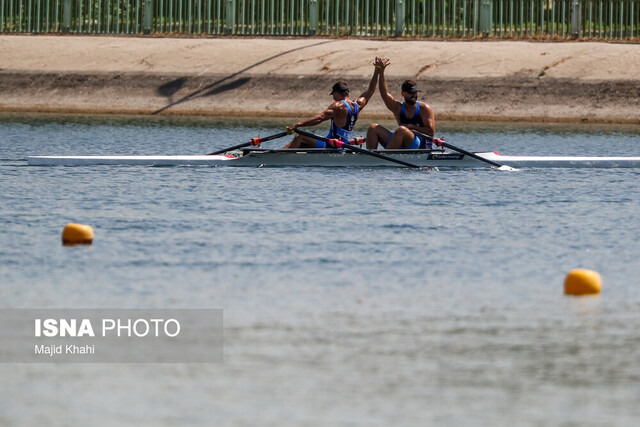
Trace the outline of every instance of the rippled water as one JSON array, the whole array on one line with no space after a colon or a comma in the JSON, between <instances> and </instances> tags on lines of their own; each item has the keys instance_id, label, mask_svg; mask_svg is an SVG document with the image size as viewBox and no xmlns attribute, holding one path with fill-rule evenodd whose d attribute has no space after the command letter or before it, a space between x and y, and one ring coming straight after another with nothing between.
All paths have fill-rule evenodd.
<instances>
[{"instance_id":1,"label":"rippled water","mask_svg":"<svg viewBox=\"0 0 640 427\"><path fill-rule=\"evenodd\" d=\"M467 170L417 171L401 169L146 167L27 167L27 154L199 154L279 131L272 122L8 117L0 118L0 293L3 307L118 308L224 308L225 363L208 365L105 365L1 364L0 424L46 424L239 425L506 425L635 425L640 417L640 271L639 170ZM640 155L640 130L633 128L440 124L440 132L450 143L472 150L495 150L505 154ZM576 267L594 269L603 275L603 291L599 297L572 298L561 295L565 273ZM61 247L60 232L67 221L92 225L97 238L91 247ZM285 144L284 140L268 143L275 148Z\"/></svg>"}]
</instances>

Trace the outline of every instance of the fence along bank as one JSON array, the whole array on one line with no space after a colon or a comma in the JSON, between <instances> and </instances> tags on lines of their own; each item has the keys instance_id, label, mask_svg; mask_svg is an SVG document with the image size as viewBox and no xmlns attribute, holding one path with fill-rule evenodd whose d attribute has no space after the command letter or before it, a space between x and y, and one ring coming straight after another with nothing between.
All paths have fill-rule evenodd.
<instances>
[{"instance_id":1,"label":"fence along bank","mask_svg":"<svg viewBox=\"0 0 640 427\"><path fill-rule=\"evenodd\" d=\"M577 38L632 39L640 37L640 0L283 0L1 0L0 5L0 33L173 34L212 35L226 34L243 35L303 36L309 35L374 37L393 36L449 38L486 36L498 38Z\"/></svg>"}]
</instances>

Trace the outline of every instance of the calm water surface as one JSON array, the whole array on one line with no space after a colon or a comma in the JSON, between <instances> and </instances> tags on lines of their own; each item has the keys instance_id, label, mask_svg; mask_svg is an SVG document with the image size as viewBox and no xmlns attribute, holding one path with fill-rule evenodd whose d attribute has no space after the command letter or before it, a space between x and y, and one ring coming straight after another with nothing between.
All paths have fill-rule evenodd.
<instances>
[{"instance_id":1,"label":"calm water surface","mask_svg":"<svg viewBox=\"0 0 640 427\"><path fill-rule=\"evenodd\" d=\"M199 154L279 131L273 123L190 120L157 120L3 117L0 121L0 295L2 306L16 308L224 308L225 363L205 365L65 364L1 364L0 424L275 425L636 425L640 419L640 220L639 170L461 170L421 171L390 169L151 167L27 167L26 155ZM441 124L439 133L451 143L472 150L494 150L505 154L640 155L639 128L549 127ZM562 295L563 276L575 267L594 269L603 275L603 291L599 297L571 298ZM61 247L60 232L68 221L94 226L95 242L91 247ZM284 145L283 140L268 143L269 148Z\"/></svg>"}]
</instances>

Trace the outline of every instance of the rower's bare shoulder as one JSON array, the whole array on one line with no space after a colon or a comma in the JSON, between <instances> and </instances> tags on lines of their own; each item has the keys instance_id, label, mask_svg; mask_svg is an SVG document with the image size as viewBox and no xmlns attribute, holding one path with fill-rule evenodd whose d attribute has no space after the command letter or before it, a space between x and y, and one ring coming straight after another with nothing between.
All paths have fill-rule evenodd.
<instances>
[{"instance_id":1,"label":"rower's bare shoulder","mask_svg":"<svg viewBox=\"0 0 640 427\"><path fill-rule=\"evenodd\" d=\"M431 107L425 102L421 102L420 105L420 112L423 113L433 114L433 111Z\"/></svg>"},{"instance_id":2,"label":"rower's bare shoulder","mask_svg":"<svg viewBox=\"0 0 640 427\"><path fill-rule=\"evenodd\" d=\"M356 98L358 99L353 100L353 104L358 104L358 106L362 108L363 107L368 104L369 100L367 98L363 97Z\"/></svg>"},{"instance_id":3,"label":"rower's bare shoulder","mask_svg":"<svg viewBox=\"0 0 640 427\"><path fill-rule=\"evenodd\" d=\"M347 113L347 108L345 105L342 101L335 101L329 108L335 113L333 114L346 115ZM351 105L351 107L354 102L350 100L346 101Z\"/></svg>"},{"instance_id":4,"label":"rower's bare shoulder","mask_svg":"<svg viewBox=\"0 0 640 427\"><path fill-rule=\"evenodd\" d=\"M343 109L347 109L342 101L334 101L328 108L329 109L336 110Z\"/></svg>"},{"instance_id":5,"label":"rower's bare shoulder","mask_svg":"<svg viewBox=\"0 0 640 427\"><path fill-rule=\"evenodd\" d=\"M394 99L389 109L394 113L400 114L401 108L402 110L402 102Z\"/></svg>"}]
</instances>

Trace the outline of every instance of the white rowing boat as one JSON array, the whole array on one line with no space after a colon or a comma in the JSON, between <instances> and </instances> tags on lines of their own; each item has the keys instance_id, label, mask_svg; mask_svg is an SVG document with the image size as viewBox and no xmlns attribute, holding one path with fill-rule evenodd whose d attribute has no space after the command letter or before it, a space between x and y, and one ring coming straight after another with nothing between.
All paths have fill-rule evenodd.
<instances>
[{"instance_id":1,"label":"white rowing boat","mask_svg":"<svg viewBox=\"0 0 640 427\"><path fill-rule=\"evenodd\" d=\"M28 164L34 166L71 166L116 165L175 166L190 165L260 167L286 167L293 166L316 167L365 167L382 166L387 167L400 165L383 159L360 153L328 149L273 149L251 148L220 155L177 155L155 156L31 156L27 157ZM504 156L494 152L480 152L475 154L489 161L518 168L640 168L640 157L579 157L557 156ZM419 166L445 168L482 168L491 167L487 163L461 153L438 150L387 150L376 152L395 159L411 163Z\"/></svg>"}]
</instances>

